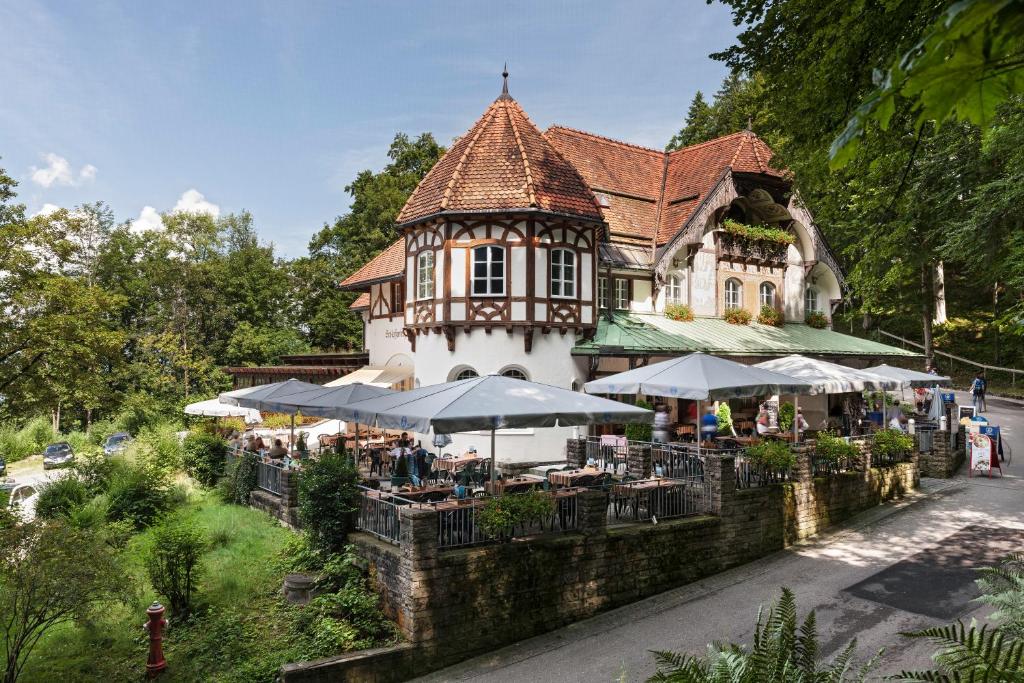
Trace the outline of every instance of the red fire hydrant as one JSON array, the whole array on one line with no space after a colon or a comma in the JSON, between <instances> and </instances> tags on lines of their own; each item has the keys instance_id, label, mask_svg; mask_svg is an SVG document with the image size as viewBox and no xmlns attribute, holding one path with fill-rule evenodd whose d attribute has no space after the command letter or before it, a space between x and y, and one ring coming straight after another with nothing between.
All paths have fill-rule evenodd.
<instances>
[{"instance_id":1,"label":"red fire hydrant","mask_svg":"<svg viewBox=\"0 0 1024 683\"><path fill-rule=\"evenodd\" d=\"M163 617L165 609L159 602L155 601L147 610L148 622L142 626L149 634L150 643L149 654L146 669L149 678L155 678L161 672L166 669L167 665L162 649L162 636L168 622Z\"/></svg>"}]
</instances>

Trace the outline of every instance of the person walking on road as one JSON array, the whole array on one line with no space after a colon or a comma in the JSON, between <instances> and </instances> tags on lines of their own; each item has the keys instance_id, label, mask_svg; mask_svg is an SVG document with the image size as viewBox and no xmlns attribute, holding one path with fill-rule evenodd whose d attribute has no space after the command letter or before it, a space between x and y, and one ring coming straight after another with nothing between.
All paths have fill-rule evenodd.
<instances>
[{"instance_id":1,"label":"person walking on road","mask_svg":"<svg viewBox=\"0 0 1024 683\"><path fill-rule=\"evenodd\" d=\"M985 382L980 372L976 374L970 388L972 396L972 403L976 413L984 409L979 406L984 406L984 396Z\"/></svg>"}]
</instances>

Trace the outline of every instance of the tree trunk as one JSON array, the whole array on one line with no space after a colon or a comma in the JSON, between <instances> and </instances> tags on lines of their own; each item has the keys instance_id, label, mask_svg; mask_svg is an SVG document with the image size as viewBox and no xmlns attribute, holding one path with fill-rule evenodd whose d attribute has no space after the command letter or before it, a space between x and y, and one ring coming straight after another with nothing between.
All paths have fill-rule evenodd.
<instances>
[{"instance_id":1,"label":"tree trunk","mask_svg":"<svg viewBox=\"0 0 1024 683\"><path fill-rule=\"evenodd\" d=\"M940 325L947 322L946 299L944 277L944 265L942 261L938 261L933 274L934 318L933 317L934 324Z\"/></svg>"},{"instance_id":2,"label":"tree trunk","mask_svg":"<svg viewBox=\"0 0 1024 683\"><path fill-rule=\"evenodd\" d=\"M998 366L1000 363L1000 343L998 319L999 319L999 283L995 282L993 289L993 323L992 327L994 336L994 358L993 363Z\"/></svg>"},{"instance_id":3,"label":"tree trunk","mask_svg":"<svg viewBox=\"0 0 1024 683\"><path fill-rule=\"evenodd\" d=\"M925 264L921 270L921 289L923 336L923 342L926 368L934 368L934 355L932 333L932 325L934 318L933 304L934 300L933 277L934 272L930 264Z\"/></svg>"}]
</instances>

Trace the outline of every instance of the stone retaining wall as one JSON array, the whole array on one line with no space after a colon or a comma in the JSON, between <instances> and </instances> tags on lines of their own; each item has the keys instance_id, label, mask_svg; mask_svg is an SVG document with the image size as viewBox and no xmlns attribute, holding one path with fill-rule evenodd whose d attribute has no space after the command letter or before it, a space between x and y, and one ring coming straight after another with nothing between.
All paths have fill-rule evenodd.
<instances>
[{"instance_id":1,"label":"stone retaining wall","mask_svg":"<svg viewBox=\"0 0 1024 683\"><path fill-rule=\"evenodd\" d=\"M295 529L301 528L298 512L298 495L299 473L293 470L282 470L281 475L281 496L261 489L255 489L249 494L249 506L265 511Z\"/></svg>"},{"instance_id":2,"label":"stone retaining wall","mask_svg":"<svg viewBox=\"0 0 1024 683\"><path fill-rule=\"evenodd\" d=\"M715 514L649 523L607 527L605 493L597 491L582 492L579 498L580 532L515 540L506 544L443 550L437 548L437 516L432 510L402 508L401 544L394 546L362 533L351 538L373 575L387 611L395 618L406 640L416 647L417 674L439 668L699 579L769 554L868 508L917 487L917 462L903 463L884 470L867 467L862 471L812 480L808 462L801 464L795 482L737 491L732 456L708 456L705 472L711 487L709 509ZM403 680L408 675L403 667L376 671L374 679L346 677L331 680Z\"/></svg>"},{"instance_id":3,"label":"stone retaining wall","mask_svg":"<svg viewBox=\"0 0 1024 683\"><path fill-rule=\"evenodd\" d=\"M933 439L933 450L920 454L921 475L938 478L948 478L953 476L965 460L965 454L962 448L957 448L957 443L963 443L957 439L957 434L935 429ZM915 437L915 446L918 441Z\"/></svg>"}]
</instances>

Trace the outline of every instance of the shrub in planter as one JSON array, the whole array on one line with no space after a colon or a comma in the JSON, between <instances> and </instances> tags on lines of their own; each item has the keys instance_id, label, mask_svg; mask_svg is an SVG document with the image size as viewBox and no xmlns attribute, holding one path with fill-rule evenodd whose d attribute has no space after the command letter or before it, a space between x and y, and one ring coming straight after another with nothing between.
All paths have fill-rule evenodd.
<instances>
[{"instance_id":1,"label":"shrub in planter","mask_svg":"<svg viewBox=\"0 0 1024 683\"><path fill-rule=\"evenodd\" d=\"M549 495L539 490L523 494L511 494L489 499L479 513L478 522L485 534L492 538L506 540L511 539L514 528L547 519L554 511L555 500Z\"/></svg>"},{"instance_id":2,"label":"shrub in planter","mask_svg":"<svg viewBox=\"0 0 1024 683\"><path fill-rule=\"evenodd\" d=\"M856 446L829 432L821 432L817 436L815 452L818 457L832 462L841 462L845 460L854 458L859 455L859 450Z\"/></svg>"},{"instance_id":3,"label":"shrub in planter","mask_svg":"<svg viewBox=\"0 0 1024 683\"><path fill-rule=\"evenodd\" d=\"M665 306L664 315L671 320L680 321L692 321L694 318L694 314L688 305L672 303Z\"/></svg>"},{"instance_id":4,"label":"shrub in planter","mask_svg":"<svg viewBox=\"0 0 1024 683\"><path fill-rule=\"evenodd\" d=\"M625 428L625 434L628 440L649 442L652 438L653 428L653 424L628 424ZM639 399L635 404L637 407L650 410L654 407L647 402Z\"/></svg>"},{"instance_id":5,"label":"shrub in planter","mask_svg":"<svg viewBox=\"0 0 1024 683\"><path fill-rule=\"evenodd\" d=\"M39 492L36 507L36 513L40 518L49 520L69 517L77 509L84 505L89 497L89 492L83 482L74 476L65 476L54 480L42 487Z\"/></svg>"},{"instance_id":6,"label":"shrub in planter","mask_svg":"<svg viewBox=\"0 0 1024 683\"><path fill-rule=\"evenodd\" d=\"M806 323L811 327L817 329L824 329L827 327L828 321L827 317L822 313L815 311L813 311L806 316Z\"/></svg>"},{"instance_id":7,"label":"shrub in planter","mask_svg":"<svg viewBox=\"0 0 1024 683\"><path fill-rule=\"evenodd\" d=\"M146 569L155 591L167 600L172 613L179 621L187 617L193 605L193 596L202 571L201 560L208 546L204 533L195 523L176 520L157 526L152 533L152 546L146 559Z\"/></svg>"},{"instance_id":8,"label":"shrub in planter","mask_svg":"<svg viewBox=\"0 0 1024 683\"><path fill-rule=\"evenodd\" d=\"M336 553L344 550L348 533L353 529L353 515L358 508L359 484L360 476L351 459L344 454L324 453L319 459L310 461L305 466L299 481L299 517L307 533L310 547L328 553Z\"/></svg>"},{"instance_id":9,"label":"shrub in planter","mask_svg":"<svg viewBox=\"0 0 1024 683\"><path fill-rule=\"evenodd\" d=\"M726 434L732 434L733 428L733 423L731 415L731 409L729 405L723 401L719 405L716 415L718 420L719 433Z\"/></svg>"},{"instance_id":10,"label":"shrub in planter","mask_svg":"<svg viewBox=\"0 0 1024 683\"><path fill-rule=\"evenodd\" d=\"M727 323L742 325L748 325L753 317L750 312L744 309L738 308L728 308L723 312L723 316Z\"/></svg>"},{"instance_id":11,"label":"shrub in planter","mask_svg":"<svg viewBox=\"0 0 1024 683\"><path fill-rule=\"evenodd\" d=\"M796 464L796 457L786 442L774 439L769 439L747 449L747 453L753 462L772 471L785 471L790 469Z\"/></svg>"},{"instance_id":12,"label":"shrub in planter","mask_svg":"<svg viewBox=\"0 0 1024 683\"><path fill-rule=\"evenodd\" d=\"M873 455L877 455L883 458L899 458L907 455L913 450L913 438L899 430L889 429L883 429L876 432L873 436L871 450Z\"/></svg>"},{"instance_id":13,"label":"shrub in planter","mask_svg":"<svg viewBox=\"0 0 1024 683\"><path fill-rule=\"evenodd\" d=\"M192 432L184 439L182 460L186 471L189 475L203 486L212 487L223 474L225 459L226 443L223 439L216 435L204 432Z\"/></svg>"},{"instance_id":14,"label":"shrub in planter","mask_svg":"<svg viewBox=\"0 0 1024 683\"><path fill-rule=\"evenodd\" d=\"M759 324L780 327L784 324L783 318L780 312L772 306L767 305L763 305L760 310L757 320Z\"/></svg>"}]
</instances>

